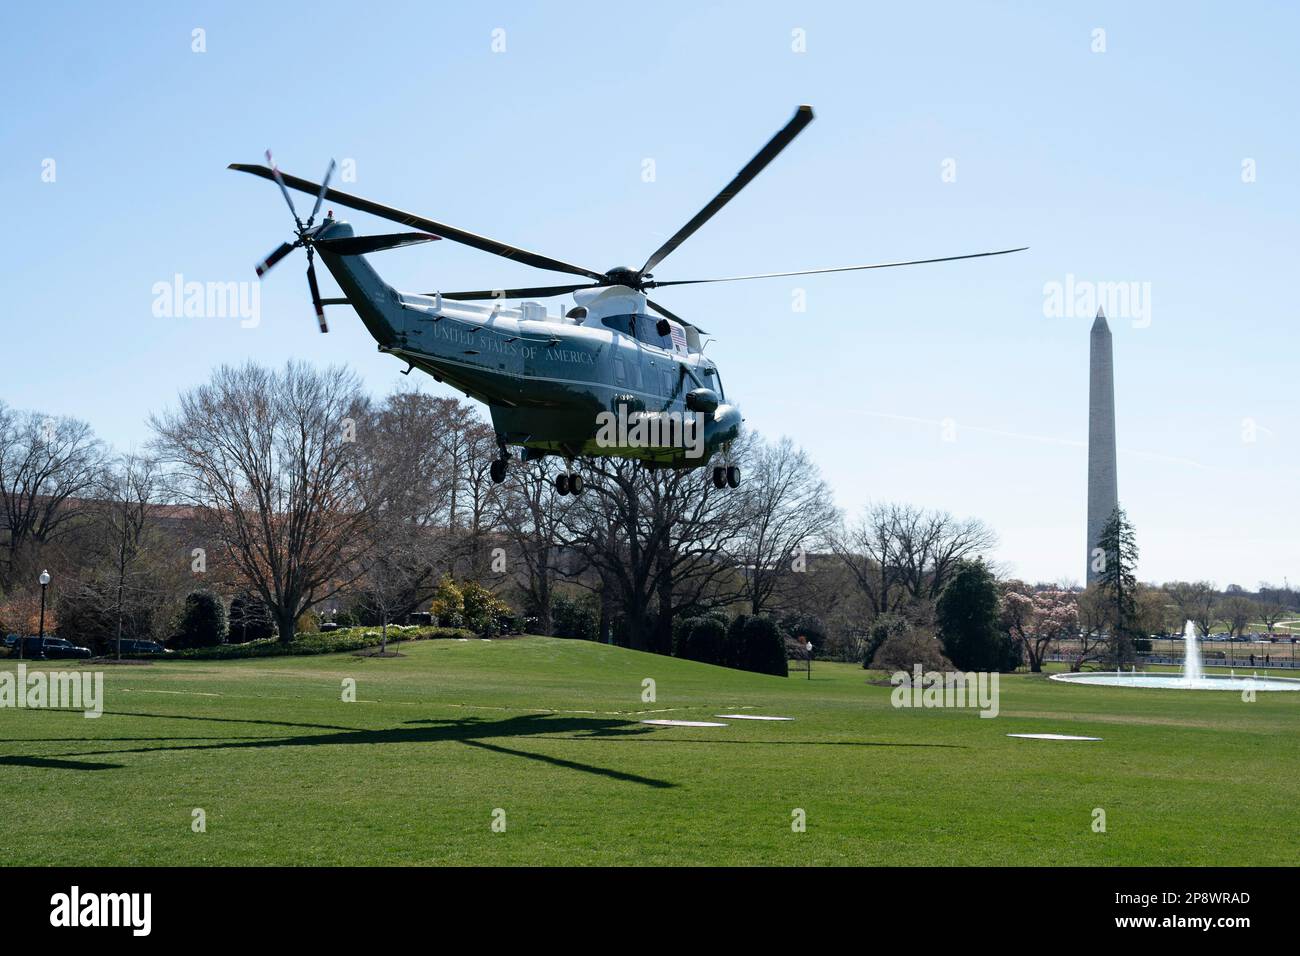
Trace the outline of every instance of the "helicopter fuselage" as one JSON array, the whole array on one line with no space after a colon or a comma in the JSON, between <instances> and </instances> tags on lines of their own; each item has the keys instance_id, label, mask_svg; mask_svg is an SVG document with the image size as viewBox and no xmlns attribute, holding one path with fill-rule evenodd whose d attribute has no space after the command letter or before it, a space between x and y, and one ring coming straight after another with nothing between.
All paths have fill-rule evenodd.
<instances>
[{"instance_id":1,"label":"helicopter fuselage","mask_svg":"<svg viewBox=\"0 0 1300 956\"><path fill-rule=\"evenodd\" d=\"M382 280L363 255L333 255L322 248L318 254L381 349L488 406L495 430L504 444L524 447L524 457L596 455L635 459L666 467L699 467L739 436L742 420L738 407L727 401L716 365L701 354L698 331L691 326L646 315L644 294L622 286L574 293L580 307L567 315L550 315L539 302L506 309L500 301L487 305L424 294L398 292ZM351 237L353 229L345 222L328 220L319 238Z\"/></svg>"}]
</instances>

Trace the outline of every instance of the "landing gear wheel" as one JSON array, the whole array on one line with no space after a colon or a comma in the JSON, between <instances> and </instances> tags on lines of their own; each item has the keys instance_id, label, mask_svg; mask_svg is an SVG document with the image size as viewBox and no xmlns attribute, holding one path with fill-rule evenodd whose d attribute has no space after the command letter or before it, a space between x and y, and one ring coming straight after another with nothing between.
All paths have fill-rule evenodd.
<instances>
[{"instance_id":1,"label":"landing gear wheel","mask_svg":"<svg viewBox=\"0 0 1300 956\"><path fill-rule=\"evenodd\" d=\"M495 459L490 466L490 476L493 483L500 484L505 480L507 467L507 461L504 459Z\"/></svg>"},{"instance_id":2,"label":"landing gear wheel","mask_svg":"<svg viewBox=\"0 0 1300 956\"><path fill-rule=\"evenodd\" d=\"M740 471L738 467L733 465L726 468L725 475L726 483L732 488L738 487L740 483Z\"/></svg>"},{"instance_id":3,"label":"landing gear wheel","mask_svg":"<svg viewBox=\"0 0 1300 956\"><path fill-rule=\"evenodd\" d=\"M572 473L569 477L569 490L572 495L577 496L582 494L584 486L584 482L582 476L577 473Z\"/></svg>"},{"instance_id":4,"label":"landing gear wheel","mask_svg":"<svg viewBox=\"0 0 1300 956\"><path fill-rule=\"evenodd\" d=\"M568 495L570 491L570 476L566 473L560 473L555 478L554 482L557 493L562 496Z\"/></svg>"},{"instance_id":5,"label":"landing gear wheel","mask_svg":"<svg viewBox=\"0 0 1300 956\"><path fill-rule=\"evenodd\" d=\"M712 473L712 480L715 488L721 489L727 486L727 479L726 470L722 467L714 467Z\"/></svg>"}]
</instances>

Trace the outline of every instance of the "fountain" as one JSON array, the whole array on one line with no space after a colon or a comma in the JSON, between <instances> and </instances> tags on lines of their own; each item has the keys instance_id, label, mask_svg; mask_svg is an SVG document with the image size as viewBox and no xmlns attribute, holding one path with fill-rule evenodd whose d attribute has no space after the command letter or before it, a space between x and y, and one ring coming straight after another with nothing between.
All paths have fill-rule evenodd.
<instances>
[{"instance_id":1,"label":"fountain","mask_svg":"<svg viewBox=\"0 0 1300 956\"><path fill-rule=\"evenodd\" d=\"M1117 668L1115 672L1080 672L1051 675L1051 680L1079 684L1169 689L1245 691L1300 691L1300 679L1256 676L1238 677L1233 670L1228 676L1206 676L1203 672L1201 650L1196 625L1190 620L1185 623L1184 633L1185 655L1181 674L1141 673L1134 671L1123 673Z\"/></svg>"}]
</instances>

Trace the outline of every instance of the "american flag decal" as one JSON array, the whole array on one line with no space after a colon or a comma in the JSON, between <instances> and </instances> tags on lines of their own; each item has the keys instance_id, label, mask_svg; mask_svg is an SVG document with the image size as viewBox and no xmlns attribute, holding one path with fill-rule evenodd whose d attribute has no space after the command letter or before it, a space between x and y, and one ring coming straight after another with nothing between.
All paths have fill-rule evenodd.
<instances>
[{"instance_id":1,"label":"american flag decal","mask_svg":"<svg viewBox=\"0 0 1300 956\"><path fill-rule=\"evenodd\" d=\"M683 329L675 323L671 325L671 337L675 351L684 352L688 351Z\"/></svg>"}]
</instances>

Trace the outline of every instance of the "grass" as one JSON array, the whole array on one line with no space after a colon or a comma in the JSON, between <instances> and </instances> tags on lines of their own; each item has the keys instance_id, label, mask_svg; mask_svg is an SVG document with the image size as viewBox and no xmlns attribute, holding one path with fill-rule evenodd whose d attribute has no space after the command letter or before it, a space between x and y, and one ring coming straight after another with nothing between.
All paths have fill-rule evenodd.
<instances>
[{"instance_id":1,"label":"grass","mask_svg":"<svg viewBox=\"0 0 1300 956\"><path fill-rule=\"evenodd\" d=\"M399 659L339 655L105 666L106 713L96 720L68 711L0 709L0 857L8 864L809 864L1255 865L1300 863L1292 812L1300 792L1300 694L1262 694L1251 704L1230 693L1116 689L1062 685L1035 674L1002 677L1000 717L981 720L974 711L893 709L889 690L852 665L816 663L812 680L754 675L583 642L525 637L495 642L439 640L403 644ZM644 717L704 719L742 709L797 718L789 723L734 721L724 728L649 727ZM1104 737L1099 744L1008 739L1011 732L1059 732ZM345 678L356 679L357 702L339 700ZM207 832L191 832L193 809L206 812ZM1093 809L1106 810L1106 833L1092 832ZM806 811L807 833L790 829L795 808ZM641 701L644 678L656 682L657 701ZM505 833L490 827L497 808L505 811Z\"/></svg>"}]
</instances>

